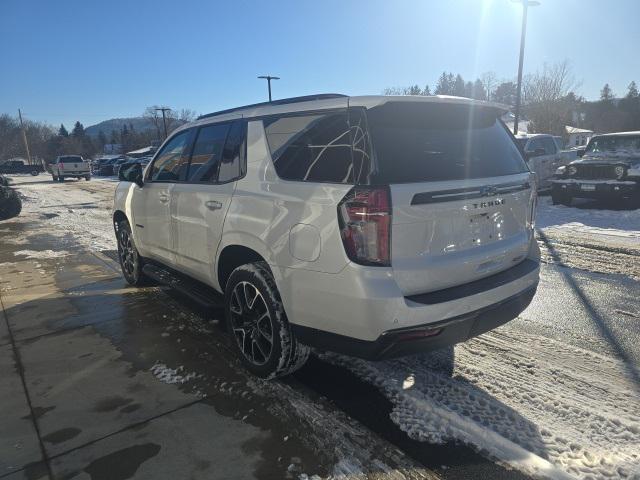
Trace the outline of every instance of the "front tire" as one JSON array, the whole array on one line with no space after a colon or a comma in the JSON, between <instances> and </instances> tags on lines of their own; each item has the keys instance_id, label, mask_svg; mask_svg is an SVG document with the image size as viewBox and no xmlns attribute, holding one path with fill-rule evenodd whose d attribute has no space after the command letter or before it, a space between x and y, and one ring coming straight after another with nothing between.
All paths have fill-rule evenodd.
<instances>
[{"instance_id":1,"label":"front tire","mask_svg":"<svg viewBox=\"0 0 640 480\"><path fill-rule=\"evenodd\" d=\"M570 206L572 201L572 197L569 195L565 193L557 192L553 191L551 195L552 199L552 204L555 205L562 204L560 205Z\"/></svg>"},{"instance_id":2,"label":"front tire","mask_svg":"<svg viewBox=\"0 0 640 480\"><path fill-rule=\"evenodd\" d=\"M266 262L257 262L238 267L232 272L225 289L225 313L228 331L232 335L237 352L245 367L256 376L267 379L284 376L296 371L304 365L310 353L309 347L298 343L292 331L286 316L279 293L272 275Z\"/></svg>"},{"instance_id":3,"label":"front tire","mask_svg":"<svg viewBox=\"0 0 640 480\"><path fill-rule=\"evenodd\" d=\"M123 220L115 224L118 247L118 255L121 268L125 280L132 286L143 286L149 283L148 279L142 271L143 266L143 262L138 252L133 239L131 228L127 220Z\"/></svg>"},{"instance_id":4,"label":"front tire","mask_svg":"<svg viewBox=\"0 0 640 480\"><path fill-rule=\"evenodd\" d=\"M39 171L37 170L33 170L30 172L32 176L37 176L39 175Z\"/></svg>"},{"instance_id":5,"label":"front tire","mask_svg":"<svg viewBox=\"0 0 640 480\"><path fill-rule=\"evenodd\" d=\"M0 187L0 220L6 220L17 216L20 214L22 207L22 202L16 191L7 187Z\"/></svg>"}]
</instances>

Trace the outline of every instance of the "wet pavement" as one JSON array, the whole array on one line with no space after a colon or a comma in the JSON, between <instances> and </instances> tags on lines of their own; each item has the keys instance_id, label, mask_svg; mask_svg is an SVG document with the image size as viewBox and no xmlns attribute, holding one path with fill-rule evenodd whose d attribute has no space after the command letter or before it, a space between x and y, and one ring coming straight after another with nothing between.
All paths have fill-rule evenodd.
<instances>
[{"instance_id":1,"label":"wet pavement","mask_svg":"<svg viewBox=\"0 0 640 480\"><path fill-rule=\"evenodd\" d=\"M64 248L74 254L51 255L60 250L60 238L39 232L39 222L3 222L0 231L0 296L3 311L0 326L0 404L2 408L0 435L0 478L84 478L118 480L132 478L260 478L269 479L309 477L364 471L366 475L347 478L377 478L384 470L393 473L389 478L435 478L427 470L320 398L311 402L285 383L260 381L247 376L236 360L219 325L211 321L211 312L191 311L177 298L157 288L133 289L126 286L113 259L87 251L67 237Z\"/></svg>"}]
</instances>

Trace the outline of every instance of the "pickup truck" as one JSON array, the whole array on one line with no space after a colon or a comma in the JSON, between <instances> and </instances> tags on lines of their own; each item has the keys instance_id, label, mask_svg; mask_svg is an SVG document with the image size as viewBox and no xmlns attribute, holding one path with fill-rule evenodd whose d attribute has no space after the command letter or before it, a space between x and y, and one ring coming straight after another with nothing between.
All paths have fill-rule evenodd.
<instances>
[{"instance_id":1,"label":"pickup truck","mask_svg":"<svg viewBox=\"0 0 640 480\"><path fill-rule=\"evenodd\" d=\"M58 156L55 161L51 165L51 170L53 181L63 182L67 178L72 177L77 179L84 178L88 181L91 179L91 172L89 162L84 160L80 155L66 155L64 156Z\"/></svg>"},{"instance_id":2,"label":"pickup truck","mask_svg":"<svg viewBox=\"0 0 640 480\"><path fill-rule=\"evenodd\" d=\"M23 160L17 159L13 159L0 162L0 174L5 174L28 173L35 176L44 171L43 166L36 164L29 164Z\"/></svg>"},{"instance_id":3,"label":"pickup truck","mask_svg":"<svg viewBox=\"0 0 640 480\"><path fill-rule=\"evenodd\" d=\"M524 154L530 169L535 173L537 182L538 190L548 190L551 186L551 181L556 171L559 167L567 164L577 157L577 152L569 150L561 150L553 136L548 134L521 134L516 137Z\"/></svg>"}]
</instances>

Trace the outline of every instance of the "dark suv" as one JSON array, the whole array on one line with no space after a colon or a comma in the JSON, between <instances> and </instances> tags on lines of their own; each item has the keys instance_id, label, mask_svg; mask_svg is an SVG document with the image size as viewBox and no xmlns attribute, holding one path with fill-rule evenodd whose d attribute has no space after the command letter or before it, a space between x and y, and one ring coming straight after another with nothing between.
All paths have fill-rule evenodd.
<instances>
[{"instance_id":1,"label":"dark suv","mask_svg":"<svg viewBox=\"0 0 640 480\"><path fill-rule=\"evenodd\" d=\"M619 201L630 200L636 204L640 204L640 131L605 134L592 137L587 146L582 158L573 161L567 165L557 169L552 182L552 200L554 204L562 204L569 205L574 197L581 198L590 198Z\"/></svg>"}]
</instances>

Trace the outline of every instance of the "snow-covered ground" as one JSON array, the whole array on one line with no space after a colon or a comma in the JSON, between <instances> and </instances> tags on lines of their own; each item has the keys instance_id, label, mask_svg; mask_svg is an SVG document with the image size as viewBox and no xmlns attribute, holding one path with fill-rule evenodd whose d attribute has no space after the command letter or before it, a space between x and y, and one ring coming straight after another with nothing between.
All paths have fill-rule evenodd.
<instances>
[{"instance_id":1,"label":"snow-covered ground","mask_svg":"<svg viewBox=\"0 0 640 480\"><path fill-rule=\"evenodd\" d=\"M575 200L575 206L552 205L550 196L539 197L538 209L536 220L536 227L548 235L575 236L585 238L589 238L612 243L618 246L624 246L632 248L640 248L640 209L610 210L599 208L593 202L582 200ZM594 208L584 208L586 206Z\"/></svg>"},{"instance_id":2,"label":"snow-covered ground","mask_svg":"<svg viewBox=\"0 0 640 480\"><path fill-rule=\"evenodd\" d=\"M456 347L456 367L453 379L431 367L439 360L432 355L423 355L376 363L330 354L323 355L325 359L343 366L380 389L393 403L392 420L412 438L435 443L454 441L465 443L495 459L532 475L541 477L591 479L609 478L640 479L640 389L628 366L611 358L536 335L497 330Z\"/></svg>"}]
</instances>

